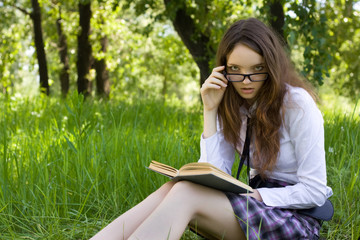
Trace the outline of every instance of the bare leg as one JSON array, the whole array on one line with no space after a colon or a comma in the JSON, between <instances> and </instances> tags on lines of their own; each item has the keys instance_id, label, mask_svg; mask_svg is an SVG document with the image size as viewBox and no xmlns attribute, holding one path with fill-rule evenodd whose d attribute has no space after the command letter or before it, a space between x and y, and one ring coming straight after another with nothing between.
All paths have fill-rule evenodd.
<instances>
[{"instance_id":1,"label":"bare leg","mask_svg":"<svg viewBox=\"0 0 360 240\"><path fill-rule=\"evenodd\" d=\"M173 186L175 182L168 182L165 184L137 205L126 212L116 219L111 223L94 236L91 240L101 240L99 239L108 240L116 239L118 240L127 239L138 227L154 210L162 201Z\"/></svg>"},{"instance_id":2,"label":"bare leg","mask_svg":"<svg viewBox=\"0 0 360 240\"><path fill-rule=\"evenodd\" d=\"M223 192L185 181L182 181L175 184L168 193L165 198L155 210L146 218L129 238L129 240L149 240L180 239L186 227L189 223L196 225L201 232L216 239L245 239L245 236L235 216L228 199Z\"/></svg>"}]
</instances>

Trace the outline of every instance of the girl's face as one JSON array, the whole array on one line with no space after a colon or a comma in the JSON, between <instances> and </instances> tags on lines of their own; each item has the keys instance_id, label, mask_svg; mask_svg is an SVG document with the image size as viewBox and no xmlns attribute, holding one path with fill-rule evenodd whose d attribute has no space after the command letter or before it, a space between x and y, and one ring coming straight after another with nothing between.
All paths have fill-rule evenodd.
<instances>
[{"instance_id":1,"label":"girl's face","mask_svg":"<svg viewBox=\"0 0 360 240\"><path fill-rule=\"evenodd\" d=\"M267 71L263 57L253 50L245 45L240 43L235 46L233 50L228 56L227 61L226 72L229 74L246 74L263 73L267 73ZM248 76L241 82L232 82L234 87L240 96L246 100L250 105L254 103L256 97L264 82L264 81L255 82L251 82ZM253 80L257 77L262 75L254 75Z\"/></svg>"}]
</instances>

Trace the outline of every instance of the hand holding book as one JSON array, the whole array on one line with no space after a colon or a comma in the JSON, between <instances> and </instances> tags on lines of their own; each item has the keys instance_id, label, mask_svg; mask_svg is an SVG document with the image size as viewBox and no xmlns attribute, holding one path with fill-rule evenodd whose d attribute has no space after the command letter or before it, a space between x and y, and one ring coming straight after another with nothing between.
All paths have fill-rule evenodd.
<instances>
[{"instance_id":1,"label":"hand holding book","mask_svg":"<svg viewBox=\"0 0 360 240\"><path fill-rule=\"evenodd\" d=\"M263 200L258 190L257 189L253 189L253 192L251 193L247 193L242 195L247 195L261 202L263 202Z\"/></svg>"}]
</instances>

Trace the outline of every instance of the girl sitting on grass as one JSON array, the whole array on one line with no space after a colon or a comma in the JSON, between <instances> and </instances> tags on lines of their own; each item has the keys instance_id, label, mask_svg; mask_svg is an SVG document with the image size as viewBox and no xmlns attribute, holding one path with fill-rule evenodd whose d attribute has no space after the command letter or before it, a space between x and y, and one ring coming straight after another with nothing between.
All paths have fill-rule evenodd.
<instances>
[{"instance_id":1,"label":"girl sitting on grass","mask_svg":"<svg viewBox=\"0 0 360 240\"><path fill-rule=\"evenodd\" d=\"M315 239L319 234L320 224L317 219L302 214L293 209L304 209L322 205L332 192L326 183L323 118L314 100L316 96L309 86L298 76L285 52L281 41L267 26L258 20L252 18L234 23L226 32L218 48L217 55L217 65L200 89L203 102L204 126L201 142L201 153L200 162L208 162L230 174L235 158L235 151L251 160L251 184L255 189L253 193L240 195L216 190L186 181L168 182L137 205L120 216L91 239L114 239L147 240L180 239L187 226L209 239L254 239ZM261 187L264 181L278 187ZM248 156L244 147L246 141L250 143Z\"/></svg>"}]
</instances>

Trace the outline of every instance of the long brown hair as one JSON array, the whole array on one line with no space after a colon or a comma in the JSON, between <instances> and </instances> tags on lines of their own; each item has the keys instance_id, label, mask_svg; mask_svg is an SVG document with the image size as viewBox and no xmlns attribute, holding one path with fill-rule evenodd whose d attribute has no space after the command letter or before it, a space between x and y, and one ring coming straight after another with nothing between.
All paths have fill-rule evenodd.
<instances>
[{"instance_id":1,"label":"long brown hair","mask_svg":"<svg viewBox=\"0 0 360 240\"><path fill-rule=\"evenodd\" d=\"M240 43L247 46L262 56L264 60L269 73L269 78L263 84L256 97L257 108L251 119L251 124L255 138L255 151L252 159L252 163L257 169L262 177L266 177L265 171L269 171L273 170L275 164L280 150L280 141L279 130L283 120L281 113L284 97L287 91L286 83L290 85L304 88L316 99L315 93L311 90L311 86L300 78L290 61L284 49L284 44L276 34L262 22L254 18L237 21L228 29L219 45L217 53L217 66L226 66L228 57L231 53L236 45ZM218 115L225 139L232 144L237 149L239 145L240 133L242 123L239 108L246 102L237 92L230 82L219 106Z\"/></svg>"}]
</instances>

